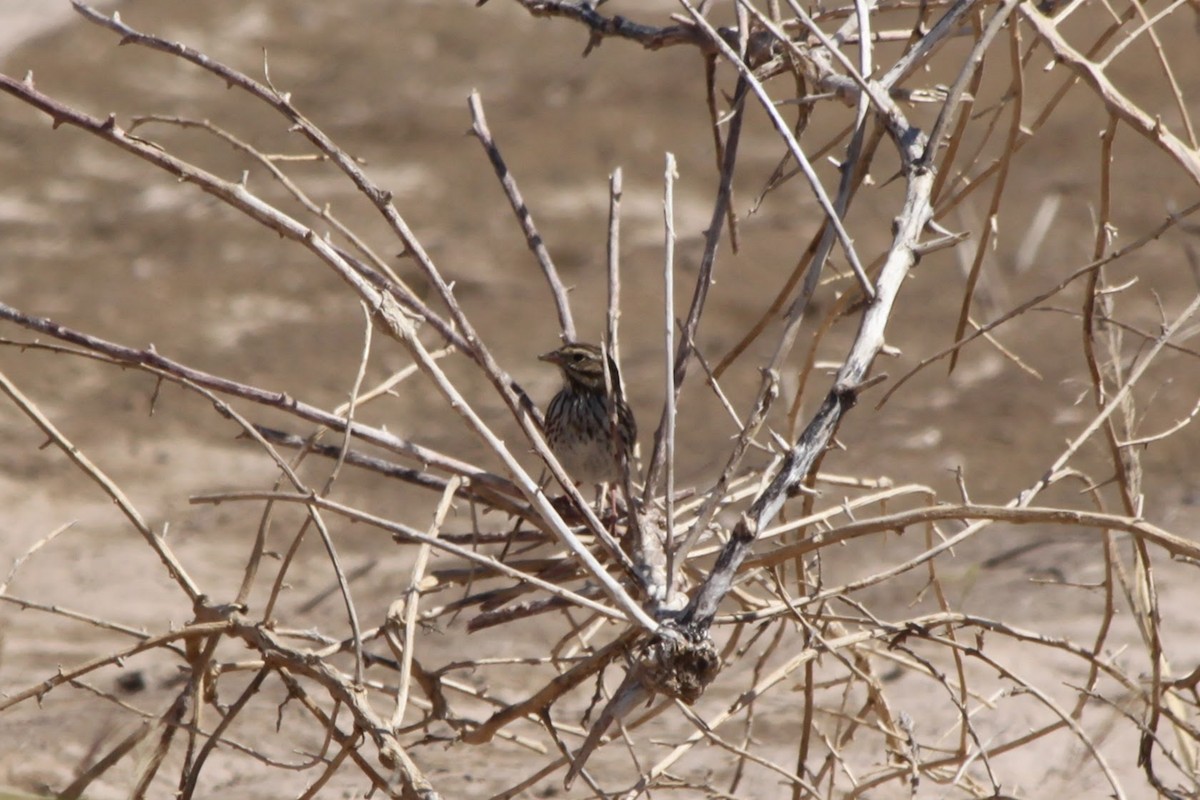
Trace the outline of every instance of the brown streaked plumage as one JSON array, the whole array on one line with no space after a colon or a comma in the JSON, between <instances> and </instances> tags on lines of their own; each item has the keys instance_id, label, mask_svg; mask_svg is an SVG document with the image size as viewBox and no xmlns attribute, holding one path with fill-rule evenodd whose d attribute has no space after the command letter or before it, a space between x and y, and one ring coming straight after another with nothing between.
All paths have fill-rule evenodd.
<instances>
[{"instance_id":1,"label":"brown streaked plumage","mask_svg":"<svg viewBox=\"0 0 1200 800\"><path fill-rule=\"evenodd\" d=\"M548 442L559 461L569 474L580 483L606 483L618 480L621 476L620 462L629 460L636 440L636 425L632 411L625 402L618 400L617 415L620 447L616 445L611 417L611 403L605 391L603 354L600 348L592 344L572 343L538 357L559 367L563 377L563 387L548 405L545 416L545 426ZM620 396L620 380L614 364L610 358L609 369L616 395Z\"/></svg>"}]
</instances>

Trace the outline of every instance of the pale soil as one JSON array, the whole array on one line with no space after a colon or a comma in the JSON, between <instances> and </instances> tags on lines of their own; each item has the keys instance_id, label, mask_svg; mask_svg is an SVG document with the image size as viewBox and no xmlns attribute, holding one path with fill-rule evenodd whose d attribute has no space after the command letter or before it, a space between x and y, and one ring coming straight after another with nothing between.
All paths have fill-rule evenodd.
<instances>
[{"instance_id":1,"label":"pale soil","mask_svg":"<svg viewBox=\"0 0 1200 800\"><path fill-rule=\"evenodd\" d=\"M555 345L557 327L535 268L479 145L468 135L467 93L480 89L490 122L572 292L580 329L592 340L601 325L607 174L619 164L625 173L623 349L629 386L647 442L660 406L661 154L671 149L681 161L676 207L683 314L715 183L700 59L685 50L651 53L614 41L581 61L586 36L569 23L534 20L501 0L486 4L368 0L331 4L220 0L192 4L129 0L121 9L129 23L187 42L256 76L266 47L273 80L388 188L506 368L542 403L557 381L533 356ZM149 346L186 363L331 408L346 399L362 350L361 310L348 291L314 259L169 178L5 98L0 99L0 301L131 346ZM1003 342L1043 376L1036 380L977 344L950 379L941 365L926 371L880 410L864 401L838 434L847 451L830 455L826 469L931 486L946 500L958 499L952 469L962 466L974 501L1003 503L1037 479L1093 415L1074 317L1046 309L1001 332ZM166 386L151 417L152 379L75 358L1 348L0 367L84 453L118 482L153 529L163 530L195 580L216 599L234 595L259 520L258 506L189 504L191 495L273 484L274 468L203 400ZM14 558L62 524L74 526L24 565L10 592L154 632L189 621L191 609L117 509L10 403L0 401L0 578ZM273 152L299 152L282 122L188 65L116 42L113 36L70 16L66 25L9 53L2 68L99 116L157 112L209 119ZM1015 165L1005 227L975 313L989 319L1089 260L1097 133L1105 122L1080 88ZM953 606L1091 645L1103 597L1083 587L1104 577L1097 533L995 526L938 564ZM64 687L0 715L0 786L59 788L139 723L136 717L84 691ZM716 360L761 313L819 220L808 191L793 181L743 222L741 254L722 253L700 347ZM131 640L44 613L0 606L0 692L12 693ZM904 290L888 340L903 353L881 367L896 377L949 342L963 286L958 263L945 251L924 260ZM995 761L1014 797L1101 797L1107 786L1076 740L1062 733ZM474 750L436 743L413 752L445 797L487 796L527 776L549 759L508 743ZM1119 244L1134 239L1197 193L1129 135L1117 161ZM1192 538L1200 497L1195 429L1145 449L1146 518ZM376 625L406 581L410 555L377 532L345 525L336 532L365 625ZM428 388L420 385L362 411L364 419L468 460L483 457ZM1173 315L1196 290L1177 233L1149 246L1128 266L1141 280L1124 307L1125 318L1156 332L1155 291ZM1191 569L1162 561L1156 571L1171 662L1182 675L1200 661L1199 585ZM470 656L537 655L560 634L540 622L469 636L462 617L425 639L429 664ZM282 609L292 627L345 631L338 598L325 597L333 579L318 543L309 541L290 577ZM200 796L262 798L300 795L313 773L274 770L220 748L209 762ZM712 398L698 393L682 408L680 483L712 481L731 427ZM1171 355L1147 379L1145 433L1161 430L1186 414L1200 390L1195 359ZM905 675L888 682L892 697L928 747L953 747L955 716L943 689ZM229 734L252 730L270 756L294 763L322 746L296 708L285 707L283 733L273 734L278 685ZM349 471L336 496L424 529L435 498ZM826 584L866 575L923 549L923 533L862 539L826 559ZM293 171L387 255L399 249L364 203L323 165L296 165ZM794 766L802 694L777 692L759 709L754 732L759 753ZM993 638L991 652L1031 682L1056 692L1087 678L1080 664ZM1136 730L1099 705L1084 720L1134 797L1150 796L1135 767ZM1002 707L980 721L982 738L1010 739L1047 717L1031 703L999 694L1013 684L979 674L973 688ZM747 209L782 150L758 113L745 132L737 208ZM922 572L855 595L882 617L900 619L933 609ZM1063 193L1060 219L1031 270L1019 271L1013 256L1040 197ZM148 688L120 696L133 706L159 715L174 694L175 667L163 657L141 657L124 667L143 670ZM200 134L147 127L145 136L187 149L207 168L236 179L242 162ZM875 229L859 229L858 247L873 257L885 245L900 182L864 195L858 213L882 215ZM721 676L696 709L708 719L753 683L747 660ZM547 676L500 669L459 677L514 700ZM656 749L638 754L645 766L695 729L670 709L655 728ZM1124 606L1109 637L1132 673L1145 654ZM693 781L729 762L716 748L698 750L674 771ZM627 751L610 746L593 763L618 786L635 773ZM407 363L397 347L376 337L368 384ZM724 386L742 411L758 378L747 357ZM125 797L135 767L125 765L88 792L92 798ZM752 770L738 797L779 797L779 777ZM346 769L321 796L358 796L366 787ZM556 718L577 722L592 688L555 708ZM1096 444L1074 461L1104 481L1103 450ZM821 354L835 360L854 332L845 321ZM297 517L284 512L275 523L273 544L285 548ZM820 144L846 120L817 120L807 140ZM1073 484L1048 493L1043 504L1080 504ZM515 431L485 399L480 410L514 442ZM254 420L298 429L292 421L239 405ZM561 772L527 796L561 796ZM110 668L89 681L110 692L121 672ZM318 486L329 467L312 461L303 475ZM177 773L165 769L155 796L169 796ZM1078 291L1047 304L1075 312ZM929 783L919 796L960 796ZM26 331L5 325L0 336L28 341ZM965 214L984 215L987 201L981 193ZM231 703L241 685L231 679L220 699ZM769 352L777 323L755 351ZM259 174L256 190L280 196ZM1195 98L1198 76L1181 76ZM3 3L0 15L32 7Z\"/></svg>"}]
</instances>

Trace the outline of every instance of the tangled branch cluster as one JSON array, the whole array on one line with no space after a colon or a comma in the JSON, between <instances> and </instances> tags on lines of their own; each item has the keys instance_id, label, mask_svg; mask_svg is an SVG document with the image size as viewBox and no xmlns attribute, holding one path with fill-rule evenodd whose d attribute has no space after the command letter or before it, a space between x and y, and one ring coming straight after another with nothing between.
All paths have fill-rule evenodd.
<instances>
[{"instance_id":1,"label":"tangled branch cluster","mask_svg":"<svg viewBox=\"0 0 1200 800\"><path fill-rule=\"evenodd\" d=\"M664 320L670 358L664 405L646 461L608 505L590 503L546 446L538 409L505 369L384 187L274 85L74 0L78 13L132 45L165 52L274 112L375 209L432 296L415 291L362 235L290 179L287 165L210 122L174 116L94 117L24 79L0 75L5 94L191 185L310 254L340 278L364 309L364 356L347 405L330 410L44 318L0 299L0 313L24 359L66 354L144 373L203 397L278 471L276 486L193 494L192 503L259 508L260 523L235 592L203 584L161 531L153 530L121 488L2 372L0 390L118 506L193 610L186 626L144 632L14 592L24 555L0 588L5 603L67 617L129 641L100 657L3 690L0 718L22 704L72 690L135 715L124 700L88 680L150 651L183 668L171 698L120 741L107 741L56 795L86 797L119 764L136 764L130 796L150 796L172 784L183 799L199 795L215 754L231 755L246 770L303 772L310 798L334 779L389 797L438 797L426 760L436 743L457 755L510 744L527 754L518 775L488 791L513 798L551 778L591 797L632 797L675 788L720 797L782 784L793 798L908 796L930 783L968 797L1038 796L1024 766L1006 767L1000 758L1062 740L1112 796L1196 796L1200 669L1194 648L1172 651L1157 590L1156 564L1195 568L1200 545L1149 520L1141 460L1146 445L1185 432L1190 415L1160 435L1138 434L1140 380L1166 356L1198 357L1179 343L1200 307L1200 296L1147 333L1121 320L1108 273L1184 222L1200 203L1176 211L1120 248L1112 246L1114 141L1119 133L1142 138L1179 173L1200 184L1200 151L1158 27L1187 9L1133 4L1077 31L1072 22L1097 7L1010 1L859 2L809 13L798 3L737 1L732 25L713 24L708 3L687 3L668 25L626 19L590 2L515 0L532 15L569 18L595 47L693 48L702 55L719 173L686 318ZM955 368L967 344L986 342L1018 370L1033 370L994 338L1008 324L1073 292L1079 293L1078 323L1090 410L1056 458L1004 503L972 502L965 479L952 501L926 485L833 474L822 463L865 399L882 403L935 362ZM1092 257L977 323L979 290L1016 157L1035 141L1073 86L1105 111ZM751 114L767 118L784 153L760 202L781 202L777 187L805 180L823 221L759 320L711 367L699 346L722 243L742 236L734 194L743 125ZM939 571L955 551L998 524L1083 532L1095 543L1103 579L1078 591L1101 597L1088 638L1060 636L956 607ZM875 369L909 276L924 256L955 253L967 279L951 343L898 378ZM432 388L499 468L355 421L366 403L417 384ZM411 570L384 619L364 619L339 552L339 529L352 523L381 531L411 550ZM674 427L680 398L713 391L737 427L710 483L678 492L673 471L688 438ZM310 535L320 538L344 606L344 625L330 633L280 605L297 548ZM564 339L577 338L566 288L496 140L477 93L468 101L473 131L494 167L552 295ZM287 191L288 203L270 203L241 180L215 175L149 138L157 126L195 127L231 147ZM381 473L439 498L433 519L393 519L338 498L333 486L345 468ZM1116 86L1109 69L1123 49L1150 39L1175 92L1178 114L1168 120ZM823 568L834 551L916 529L924 542L905 558L834 584ZM269 755L268 732L243 723L254 707L299 706L316 741L300 764ZM888 169L903 186L890 210L890 242L878 253L865 252L850 211ZM516 628L534 618L553 628L555 644L535 659L477 657L471 637ZM620 170L610 183L608 350L618 355ZM873 593L919 573L934 609L879 608ZM461 654L437 666L428 654L434 626L468 613ZM285 506L304 512L272 575L267 575L269 521ZM399 345L412 366L373 388L363 385L372 350ZM721 379L760 352L758 387L744 408L728 400ZM857 326L824 385L817 359L839 319ZM825 143L810 141L809 120L832 109L852 109L851 123ZM666 283L674 291L673 165L665 173ZM1136 652L1114 652L1110 636L1122 609L1136 622ZM487 422L480 409L506 408L523 438L506 442ZM1070 665L1058 680L1030 677L1026 662L1047 655ZM298 465L315 456L335 464L324 487L304 480ZM969 199L991 192L985 221L958 233ZM507 669L521 692L494 690L471 674ZM949 83L929 85L924 70L955 49ZM1131 731L1137 752L1106 747L1108 724ZM992 107L980 105L985 74L1010 81ZM447 360L466 363L486 389L468 393ZM1082 452L1099 444L1107 455L1102 474L1079 467ZM1042 498L1064 484L1082 487L1076 506ZM1021 726L992 723L1000 708L1021 704ZM939 707L920 720L908 698L924 692ZM838 183L827 188L818 168L825 155L837 160ZM552 479L539 481L524 455L531 448ZM267 409L294 424L290 431L263 423ZM818 307L813 297L832 285L833 301ZM60 529L34 546L51 553ZM1065 67L1040 74L1039 58Z\"/></svg>"}]
</instances>

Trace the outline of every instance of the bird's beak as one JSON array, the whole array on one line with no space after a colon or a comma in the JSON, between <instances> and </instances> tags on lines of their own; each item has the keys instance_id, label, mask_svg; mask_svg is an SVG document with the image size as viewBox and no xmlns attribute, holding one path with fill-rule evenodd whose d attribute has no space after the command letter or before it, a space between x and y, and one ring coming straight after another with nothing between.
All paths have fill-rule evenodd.
<instances>
[{"instance_id":1,"label":"bird's beak","mask_svg":"<svg viewBox=\"0 0 1200 800\"><path fill-rule=\"evenodd\" d=\"M538 359L550 363L561 366L562 360L560 353L557 351L551 351L538 356Z\"/></svg>"}]
</instances>

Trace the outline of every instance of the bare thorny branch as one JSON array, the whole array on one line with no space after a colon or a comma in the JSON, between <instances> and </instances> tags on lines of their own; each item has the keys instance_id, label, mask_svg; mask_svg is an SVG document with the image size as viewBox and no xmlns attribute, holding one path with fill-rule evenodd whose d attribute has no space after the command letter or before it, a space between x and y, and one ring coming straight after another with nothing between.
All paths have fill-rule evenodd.
<instances>
[{"instance_id":1,"label":"bare thorny branch","mask_svg":"<svg viewBox=\"0 0 1200 800\"><path fill-rule=\"evenodd\" d=\"M299 217L121 127L115 117L96 118L23 81L0 75L0 90L189 184L308 251L340 277L366 309L368 328L349 404L335 412L193 367L148 348L129 347L0 302L0 319L63 344L2 340L33 358L56 352L138 370L202 396L265 455L291 487L195 493L193 503L263 507L257 542L235 598L212 597L123 492L10 378L0 373L0 390L118 506L186 599L194 618L182 629L148 635L67 607L37 603L10 593L24 561L64 537L56 530L20 558L0 589L0 599L138 638L135 643L26 686L0 699L0 713L146 651L161 651L182 662L187 681L165 709L114 745L66 788L75 797L157 733L151 764L140 771L134 795L145 793L169 753L182 751L178 791L189 797L234 720L275 686L302 705L327 742L306 797L352 765L369 785L398 798L437 796L413 749L435 738L433 723L448 723L459 746L479 746L532 729L544 738L529 748L553 758L498 796L513 796L556 772L605 796L675 785L674 766L707 741L735 759L730 795L753 764L792 786L792 796L862 796L887 782L915 789L922 779L993 797L1008 785L993 757L1065 732L1118 798L1128 779L1083 712L1110 703L1133 721L1144 780L1163 796L1196 792L1197 680L1173 674L1153 562L1200 566L1200 546L1148 519L1142 447L1184 430L1195 411L1158 437L1137 431L1144 384L1194 323L1197 297L1129 357L1106 276L1200 207L1191 205L1119 250L1112 247L1114 141L1123 128L1147 140L1190 180L1200 182L1190 123L1165 43L1153 40L1184 119L1184 136L1117 88L1106 69L1132 41L1155 30L1147 11L1104 59L1096 55L1113 31L1078 46L1058 27L1076 5L1055 14L1026 2L872 3L811 14L798 4L737 2L737 26L714 25L707 4L682 1L672 24L650 25L606 13L601 3L516 0L530 15L563 18L587 29L587 53L609 39L699 50L709 77L718 63L734 84L724 116L713 113L718 169L687 315L675 320L674 155L665 175L666 399L639 497L628 475L625 509L600 517L545 444L538 411L492 353L386 190L269 81L259 82L185 45L145 33L76 0L80 15L134 43L186 61L275 111L372 204L437 297L437 309L396 278L362 236L297 187L285 169L232 132L176 116L145 115L134 122L196 126L248 155L298 202ZM961 502L940 501L932 488L829 475L822 464L861 396L887 377L874 371L905 286L922 257L965 240L936 222L986 179L993 188L986 223L978 236L950 347L916 366L951 355L1084 279L1081 343L1095 409L1055 460L1006 503L972 502L960 474ZM1054 96L1033 129L1025 127L1026 65L1039 46L1083 81L1110 121L1102 139L1099 217L1088 263L984 324L973 323L969 312L1011 196L1017 155L1063 95ZM738 220L733 193L747 124L764 115L822 215L818 229L766 315L712 371L700 348L721 264L723 232ZM1094 534L1103 558L1103 607L1091 645L956 609L938 564L990 525ZM451 672L497 667L478 656L438 672L427 665L422 625L477 606L474 628L499 627L553 611L567 621L557 646L537 662L554 674L515 700L453 678ZM360 408L401 380L372 391L362 385L374 351L371 324L395 342L504 474L359 422ZM336 518L419 548L386 619L362 625L338 551ZM345 605L347 635L301 634L275 603L308 524L319 532ZM674 426L699 364L738 429L710 487L689 499L674 487L687 436ZM576 338L569 295L526 198L487 123L481 95L468 98L473 131L499 179L551 296L564 339ZM397 477L440 498L432 522L395 521L328 495L345 465ZM858 327L841 345L822 398L793 441L759 442L779 393L796 384L795 411L817 379L815 356L837 319L853 315ZM908 556L830 586L822 563L833 546L922 525L926 544ZM872 260L850 214L882 150L892 155L903 187L891 211L891 236ZM806 708L795 765L758 751L753 725L786 683L800 679ZM1006 30L1010 125L991 165L962 147L983 124L979 93ZM939 688L953 748L891 708L896 699L879 669L888 665ZM302 508L307 516L273 581L265 611L247 608L274 508ZM939 610L898 619L870 610L862 590L898 581L923 566ZM836 139L838 186L828 194L803 130L818 107L853 106L853 121ZM939 103L927 124L902 103L919 95L908 85L954 36L972 40L945 87L924 94ZM1041 683L993 641L1067 657L1087 675L1071 694ZM618 350L620 169L610 179L607 346ZM719 382L742 363L774 315L780 323L753 392L738 398ZM832 283L844 288L813 335L807 366L790 382L789 357L819 289ZM1021 697L1042 711L1041 720L1020 734L984 735L986 710ZM1120 597L1133 611L1145 663L1129 665L1107 651ZM737 676L739 662L751 664L751 687L713 713L689 709L720 675ZM1121 511L1105 511L1102 484L1076 465L1096 437L1103 437ZM625 740L636 775L629 781L584 768L605 743ZM682 701L676 720L697 730L655 756L644 731ZM212 725L201 714L226 676L251 669L254 676ZM491 391L467 394L440 362L452 351L469 361ZM1081 482L1095 508L1034 503L1066 480ZM337 462L324 491L314 491L295 471L313 453ZM258 425L232 403L282 412L307 435ZM595 681L592 724L576 728L561 710ZM523 439L506 443L476 409L506 407ZM519 455L532 450L564 494L554 501ZM817 507L820 483L860 494ZM251 653L235 666L222 662L224 641L236 641ZM332 221L344 245L317 234L307 217ZM878 41L907 42L892 64L881 63ZM782 99L807 106L801 123L788 124ZM745 720L742 743L717 730L733 718ZM779 75L813 94L781 98ZM613 692L602 679L612 663L626 671ZM381 447L405 465L363 453L363 446ZM744 465L756 448L773 456L767 465ZM449 530L469 505L470 533ZM836 244L849 269L831 278ZM343 434L337 447L317 442L325 429ZM507 520L507 529L479 522L484 511ZM441 590L461 593L435 607L429 598ZM1129 537L1129 561L1118 552L1117 534ZM352 673L337 664L344 651L355 655ZM280 445L300 451L294 463L281 458ZM780 520L799 496L798 520Z\"/></svg>"}]
</instances>

